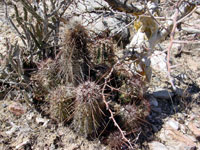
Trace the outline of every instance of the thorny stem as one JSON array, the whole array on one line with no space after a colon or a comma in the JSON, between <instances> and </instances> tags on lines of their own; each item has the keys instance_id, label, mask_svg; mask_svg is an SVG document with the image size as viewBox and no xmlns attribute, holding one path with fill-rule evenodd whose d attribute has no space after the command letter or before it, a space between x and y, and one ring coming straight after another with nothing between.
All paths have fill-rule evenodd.
<instances>
[{"instance_id":1,"label":"thorny stem","mask_svg":"<svg viewBox=\"0 0 200 150\"><path fill-rule=\"evenodd\" d=\"M114 118L113 112L112 111L109 106L108 102L106 100L105 96L104 91L106 87L108 80L109 79L111 75L114 70L115 66L119 64L120 63L122 62L119 60L118 61L116 64L114 64L109 73L105 78L104 86L103 86L102 90L102 94L103 102L105 103L107 111L108 110L110 114L110 119L112 119L112 122L113 120L115 126L117 127L120 132L122 136L122 139L130 145L131 149L133 149L133 147L130 141L131 140L128 140L125 136L125 131L122 130L119 125Z\"/></svg>"},{"instance_id":2,"label":"thorny stem","mask_svg":"<svg viewBox=\"0 0 200 150\"><path fill-rule=\"evenodd\" d=\"M176 22L178 14L178 9L176 9L175 16L173 20L174 23L170 37L170 42L167 52L167 63L168 75L169 81L171 84L174 91L176 91L176 88L173 82L171 75L170 59L170 52L173 45L174 36L175 34L175 30L177 26L177 22Z\"/></svg>"}]
</instances>

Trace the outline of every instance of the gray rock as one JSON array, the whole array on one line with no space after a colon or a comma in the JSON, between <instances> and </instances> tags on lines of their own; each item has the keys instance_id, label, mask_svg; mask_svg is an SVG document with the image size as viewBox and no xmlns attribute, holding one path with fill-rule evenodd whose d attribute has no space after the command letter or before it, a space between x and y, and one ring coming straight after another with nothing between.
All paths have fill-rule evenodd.
<instances>
[{"instance_id":1,"label":"gray rock","mask_svg":"<svg viewBox=\"0 0 200 150\"><path fill-rule=\"evenodd\" d=\"M175 94L165 89L157 89L154 93L153 91L153 95L155 98L164 99L171 99L174 95Z\"/></svg>"},{"instance_id":2,"label":"gray rock","mask_svg":"<svg viewBox=\"0 0 200 150\"><path fill-rule=\"evenodd\" d=\"M186 93L185 94L183 89L181 89L177 88L175 91L175 94L178 96L183 97L187 94Z\"/></svg>"},{"instance_id":3,"label":"gray rock","mask_svg":"<svg viewBox=\"0 0 200 150\"><path fill-rule=\"evenodd\" d=\"M153 109L151 110L157 113L161 113L162 112L161 108L154 107L150 108Z\"/></svg>"},{"instance_id":4,"label":"gray rock","mask_svg":"<svg viewBox=\"0 0 200 150\"><path fill-rule=\"evenodd\" d=\"M163 144L159 142L155 141L154 141L150 143L149 146L150 150L168 150L166 146Z\"/></svg>"},{"instance_id":5,"label":"gray rock","mask_svg":"<svg viewBox=\"0 0 200 150\"><path fill-rule=\"evenodd\" d=\"M2 104L2 107L5 108L9 105L6 104Z\"/></svg>"},{"instance_id":6,"label":"gray rock","mask_svg":"<svg viewBox=\"0 0 200 150\"><path fill-rule=\"evenodd\" d=\"M162 75L167 74L167 70L166 59L166 54L160 51L154 51L154 53L152 55L151 59L151 63L153 70L157 71L155 72L160 72L164 74Z\"/></svg>"},{"instance_id":7,"label":"gray rock","mask_svg":"<svg viewBox=\"0 0 200 150\"><path fill-rule=\"evenodd\" d=\"M154 125L152 125L152 128L154 132L158 132L158 128Z\"/></svg>"},{"instance_id":8,"label":"gray rock","mask_svg":"<svg viewBox=\"0 0 200 150\"><path fill-rule=\"evenodd\" d=\"M69 7L71 8L67 10L65 18L69 20L69 24L73 26L74 23L78 23L82 25L91 32L88 33L92 35L100 34L105 31L111 36L115 37L116 39L120 38L120 40L124 41L128 40L130 35L129 30L126 26L127 24L127 16L123 15L113 15L112 13L103 15L94 9L99 9L104 7L108 7L108 5L105 1L101 0L95 1L97 0L86 0L81 3L77 0L75 1L78 1L77 5L74 4ZM71 15L68 14L73 14Z\"/></svg>"},{"instance_id":9,"label":"gray rock","mask_svg":"<svg viewBox=\"0 0 200 150\"><path fill-rule=\"evenodd\" d=\"M158 102L156 98L152 96L151 95L149 102L150 100L150 105L153 106L158 107Z\"/></svg>"}]
</instances>

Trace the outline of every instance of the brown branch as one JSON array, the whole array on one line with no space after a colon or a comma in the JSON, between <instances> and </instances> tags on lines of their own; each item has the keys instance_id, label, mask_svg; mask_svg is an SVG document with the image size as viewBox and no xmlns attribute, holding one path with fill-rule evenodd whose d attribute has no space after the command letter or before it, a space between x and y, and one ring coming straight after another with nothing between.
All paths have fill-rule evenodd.
<instances>
[{"instance_id":1,"label":"brown branch","mask_svg":"<svg viewBox=\"0 0 200 150\"><path fill-rule=\"evenodd\" d=\"M175 34L175 30L177 26L177 21L178 13L178 9L176 9L175 16L173 21L174 23L170 37L170 42L167 52L167 63L168 75L169 81L172 86L173 90L176 90L176 88L173 83L171 75L170 59L170 52L173 45L174 36Z\"/></svg>"},{"instance_id":2,"label":"brown branch","mask_svg":"<svg viewBox=\"0 0 200 150\"><path fill-rule=\"evenodd\" d=\"M104 92L107 85L108 80L113 72L115 67L116 66L120 63L122 62L120 60L114 65L113 66L108 74L105 78L104 86L103 86L102 90L102 94L103 102L105 103L106 107L106 108L109 112L110 114L110 118L113 122L114 124L118 129L121 134L123 140L128 143L131 148L132 150L133 148L133 147L130 141L131 140L128 140L125 136L125 131L122 131L122 130L119 125L116 121L113 114L112 110L110 109L109 102L106 101L105 94Z\"/></svg>"},{"instance_id":3,"label":"brown branch","mask_svg":"<svg viewBox=\"0 0 200 150\"><path fill-rule=\"evenodd\" d=\"M181 3L180 1L180 6L176 9L178 9L178 13L176 14L176 12L172 17L172 18L176 18L174 17L177 15L177 22L180 22L178 21L183 19L181 18L183 18L191 12L195 7L195 5L193 5L188 2L182 1ZM172 31L172 29L174 25L174 21L168 20L170 21L165 22L167 23L167 30L165 29L160 29L159 33L157 37L154 41L155 43L159 43L159 42L164 40L169 33L168 31Z\"/></svg>"}]
</instances>

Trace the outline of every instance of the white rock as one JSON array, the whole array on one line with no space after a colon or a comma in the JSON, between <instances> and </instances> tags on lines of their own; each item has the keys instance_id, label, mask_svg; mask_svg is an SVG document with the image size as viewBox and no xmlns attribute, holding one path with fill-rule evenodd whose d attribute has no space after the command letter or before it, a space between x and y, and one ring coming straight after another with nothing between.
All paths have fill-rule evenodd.
<instances>
[{"instance_id":1,"label":"white rock","mask_svg":"<svg viewBox=\"0 0 200 150\"><path fill-rule=\"evenodd\" d=\"M159 135L160 140L165 143L165 144L168 149L169 150L194 150L196 148L196 144L189 136L184 134L178 130L173 129L170 125L169 127L164 127L161 131Z\"/></svg>"},{"instance_id":2,"label":"white rock","mask_svg":"<svg viewBox=\"0 0 200 150\"><path fill-rule=\"evenodd\" d=\"M168 150L166 146L163 144L159 142L155 141L154 141L150 143L149 146L150 150Z\"/></svg>"},{"instance_id":3,"label":"white rock","mask_svg":"<svg viewBox=\"0 0 200 150\"><path fill-rule=\"evenodd\" d=\"M44 127L46 127L48 122L50 121L47 119L42 118L40 117L36 117L36 121L38 124L42 123Z\"/></svg>"},{"instance_id":4,"label":"white rock","mask_svg":"<svg viewBox=\"0 0 200 150\"><path fill-rule=\"evenodd\" d=\"M186 129L185 125L181 124L179 125L180 127L180 131L185 134L186 134Z\"/></svg>"},{"instance_id":5,"label":"white rock","mask_svg":"<svg viewBox=\"0 0 200 150\"><path fill-rule=\"evenodd\" d=\"M166 124L167 125L173 128L173 129L178 130L179 128L179 123L173 119L171 119L167 121Z\"/></svg>"},{"instance_id":6,"label":"white rock","mask_svg":"<svg viewBox=\"0 0 200 150\"><path fill-rule=\"evenodd\" d=\"M167 55L163 52L159 51L154 51L153 55L152 53L151 61L152 69L159 72L166 73L167 71L166 56Z\"/></svg>"},{"instance_id":7,"label":"white rock","mask_svg":"<svg viewBox=\"0 0 200 150\"><path fill-rule=\"evenodd\" d=\"M35 115L34 112L30 112L32 113L28 113L26 117L28 121L29 120L33 120L32 119L34 116Z\"/></svg>"},{"instance_id":8,"label":"white rock","mask_svg":"<svg viewBox=\"0 0 200 150\"><path fill-rule=\"evenodd\" d=\"M194 150L197 148L194 146L186 145L186 144L182 142L172 141L170 142L168 142L167 149L170 150Z\"/></svg>"}]
</instances>

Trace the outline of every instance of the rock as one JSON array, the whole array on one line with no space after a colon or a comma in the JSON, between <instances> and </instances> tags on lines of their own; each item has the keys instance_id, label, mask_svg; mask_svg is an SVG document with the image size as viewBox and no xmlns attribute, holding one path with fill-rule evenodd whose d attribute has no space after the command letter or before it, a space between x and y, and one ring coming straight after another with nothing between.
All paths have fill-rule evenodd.
<instances>
[{"instance_id":1,"label":"rock","mask_svg":"<svg viewBox=\"0 0 200 150\"><path fill-rule=\"evenodd\" d=\"M160 89L156 89L154 93L153 91L153 95L155 98L164 99L171 99L174 95L175 94L165 89L159 88Z\"/></svg>"},{"instance_id":2,"label":"rock","mask_svg":"<svg viewBox=\"0 0 200 150\"><path fill-rule=\"evenodd\" d=\"M36 122L37 124L41 124L45 127L46 127L49 121L48 119L42 118L39 116L37 117L36 118Z\"/></svg>"},{"instance_id":3,"label":"rock","mask_svg":"<svg viewBox=\"0 0 200 150\"><path fill-rule=\"evenodd\" d=\"M160 134L159 137L163 143L164 141L165 143L165 144L169 150L192 150L197 147L196 146L195 142L189 137L185 135L179 131L176 130L169 126L169 127L166 128L166 127L162 129Z\"/></svg>"},{"instance_id":4,"label":"rock","mask_svg":"<svg viewBox=\"0 0 200 150\"><path fill-rule=\"evenodd\" d=\"M196 79L197 84L200 88L200 77Z\"/></svg>"},{"instance_id":5,"label":"rock","mask_svg":"<svg viewBox=\"0 0 200 150\"><path fill-rule=\"evenodd\" d=\"M92 31L88 34L96 36L96 34L101 34L104 32L110 36L112 36L116 38L122 38L119 40L125 41L129 40L130 33L128 28L126 28L127 22L127 16L118 14L119 15L107 14L104 16L100 13L97 12L97 10L103 9L109 5L104 1L102 0L95 1L97 0L85 0L84 3L81 3L77 0L77 4L71 4L69 10L68 8L65 14L74 14L69 16L68 15L64 16L67 20L68 24L73 26L74 23L78 23L84 26L88 31Z\"/></svg>"},{"instance_id":6,"label":"rock","mask_svg":"<svg viewBox=\"0 0 200 150\"><path fill-rule=\"evenodd\" d=\"M157 72L161 72L163 74L167 74L167 69L166 58L166 54L164 52L158 51L154 51L153 55L152 53L151 61L152 69L156 71Z\"/></svg>"},{"instance_id":7,"label":"rock","mask_svg":"<svg viewBox=\"0 0 200 150\"><path fill-rule=\"evenodd\" d=\"M195 123L191 122L188 124L188 127L193 133L196 137L200 137L200 129L197 128L197 124L196 126Z\"/></svg>"},{"instance_id":8,"label":"rock","mask_svg":"<svg viewBox=\"0 0 200 150\"><path fill-rule=\"evenodd\" d=\"M10 104L8 108L10 112L11 112L17 116L19 116L25 113L25 109L20 103L14 102Z\"/></svg>"},{"instance_id":9,"label":"rock","mask_svg":"<svg viewBox=\"0 0 200 150\"><path fill-rule=\"evenodd\" d=\"M155 133L158 132L158 128L154 125L152 125L152 128Z\"/></svg>"},{"instance_id":10,"label":"rock","mask_svg":"<svg viewBox=\"0 0 200 150\"><path fill-rule=\"evenodd\" d=\"M186 126L184 124L180 124L180 131L185 134L186 132Z\"/></svg>"},{"instance_id":11,"label":"rock","mask_svg":"<svg viewBox=\"0 0 200 150\"><path fill-rule=\"evenodd\" d=\"M178 130L179 128L179 123L173 119L171 119L167 121L166 124L167 125L173 128L173 129Z\"/></svg>"},{"instance_id":12,"label":"rock","mask_svg":"<svg viewBox=\"0 0 200 150\"><path fill-rule=\"evenodd\" d=\"M176 88L175 92L176 96L185 97L187 93L186 94L185 89Z\"/></svg>"},{"instance_id":13,"label":"rock","mask_svg":"<svg viewBox=\"0 0 200 150\"><path fill-rule=\"evenodd\" d=\"M150 150L168 150L166 146L163 144L159 142L155 141L154 141L150 143L149 142L149 146Z\"/></svg>"},{"instance_id":14,"label":"rock","mask_svg":"<svg viewBox=\"0 0 200 150\"><path fill-rule=\"evenodd\" d=\"M157 113L161 113L162 112L161 108L154 107L150 108L153 109L151 110Z\"/></svg>"},{"instance_id":15,"label":"rock","mask_svg":"<svg viewBox=\"0 0 200 150\"><path fill-rule=\"evenodd\" d=\"M7 104L2 104L2 107L5 108L7 107Z\"/></svg>"},{"instance_id":16,"label":"rock","mask_svg":"<svg viewBox=\"0 0 200 150\"><path fill-rule=\"evenodd\" d=\"M153 106L158 107L158 102L156 98L152 96L151 95L149 102L150 100L150 105Z\"/></svg>"},{"instance_id":17,"label":"rock","mask_svg":"<svg viewBox=\"0 0 200 150\"><path fill-rule=\"evenodd\" d=\"M168 150L196 150L196 146L185 145L185 143L181 142L172 141L174 142L170 141L172 142L168 142L167 146L166 146Z\"/></svg>"},{"instance_id":18,"label":"rock","mask_svg":"<svg viewBox=\"0 0 200 150\"><path fill-rule=\"evenodd\" d=\"M34 112L30 112L32 113L28 113L26 117L28 121L29 120L33 120L31 119L35 116Z\"/></svg>"}]
</instances>

